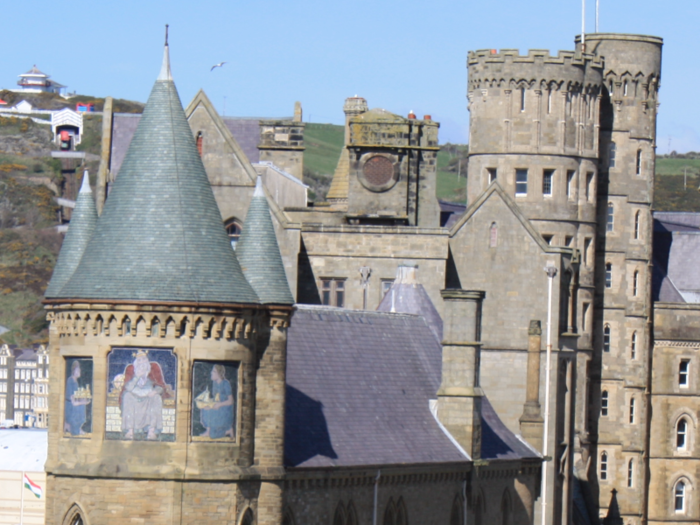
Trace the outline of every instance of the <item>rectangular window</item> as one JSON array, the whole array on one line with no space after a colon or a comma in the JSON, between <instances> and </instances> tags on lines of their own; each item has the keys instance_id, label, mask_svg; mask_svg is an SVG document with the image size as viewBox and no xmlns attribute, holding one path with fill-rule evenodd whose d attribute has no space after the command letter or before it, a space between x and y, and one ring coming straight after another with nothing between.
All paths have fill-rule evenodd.
<instances>
[{"instance_id":1,"label":"rectangular window","mask_svg":"<svg viewBox=\"0 0 700 525\"><path fill-rule=\"evenodd\" d=\"M609 263L605 265L605 288L611 288L612 286L612 264Z\"/></svg>"},{"instance_id":2,"label":"rectangular window","mask_svg":"<svg viewBox=\"0 0 700 525\"><path fill-rule=\"evenodd\" d=\"M689 367L690 361L687 359L681 359L679 367L679 387L688 387Z\"/></svg>"},{"instance_id":3,"label":"rectangular window","mask_svg":"<svg viewBox=\"0 0 700 525\"><path fill-rule=\"evenodd\" d=\"M615 142L611 142L610 144L609 151L609 168L614 168L616 164L616 146Z\"/></svg>"},{"instance_id":4,"label":"rectangular window","mask_svg":"<svg viewBox=\"0 0 700 525\"><path fill-rule=\"evenodd\" d=\"M516 190L515 192L516 196L523 196L527 195L528 169L516 169Z\"/></svg>"},{"instance_id":5,"label":"rectangular window","mask_svg":"<svg viewBox=\"0 0 700 525\"><path fill-rule=\"evenodd\" d=\"M567 173L567 188L566 186L567 197L571 199L574 195L575 175L576 172L573 170L568 170Z\"/></svg>"},{"instance_id":6,"label":"rectangular window","mask_svg":"<svg viewBox=\"0 0 700 525\"><path fill-rule=\"evenodd\" d=\"M489 185L496 181L497 179L497 169L495 168L487 168L488 178L488 183Z\"/></svg>"},{"instance_id":7,"label":"rectangular window","mask_svg":"<svg viewBox=\"0 0 700 525\"><path fill-rule=\"evenodd\" d=\"M523 112L525 111L526 93L526 92L525 88L521 88L520 93L521 97L520 98L520 111Z\"/></svg>"},{"instance_id":8,"label":"rectangular window","mask_svg":"<svg viewBox=\"0 0 700 525\"><path fill-rule=\"evenodd\" d=\"M641 175L642 173L642 152L641 150L637 150L636 159L636 175Z\"/></svg>"},{"instance_id":9,"label":"rectangular window","mask_svg":"<svg viewBox=\"0 0 700 525\"><path fill-rule=\"evenodd\" d=\"M322 297L322 303L329 306L344 307L345 283L345 279L324 279L321 281Z\"/></svg>"},{"instance_id":10,"label":"rectangular window","mask_svg":"<svg viewBox=\"0 0 700 525\"><path fill-rule=\"evenodd\" d=\"M544 170L543 174L542 191L544 196L552 196L553 190L553 184L554 170Z\"/></svg>"},{"instance_id":11,"label":"rectangular window","mask_svg":"<svg viewBox=\"0 0 700 525\"><path fill-rule=\"evenodd\" d=\"M550 234L543 234L542 236L545 242L549 245L551 245L553 240L554 236Z\"/></svg>"},{"instance_id":12,"label":"rectangular window","mask_svg":"<svg viewBox=\"0 0 700 525\"><path fill-rule=\"evenodd\" d=\"M590 303L586 302L585 301L582 305L582 318L581 327L583 332L587 331L589 325L588 321L588 317L589 313Z\"/></svg>"},{"instance_id":13,"label":"rectangular window","mask_svg":"<svg viewBox=\"0 0 700 525\"><path fill-rule=\"evenodd\" d=\"M606 231L611 233L614 229L614 206L612 203L608 203L607 210Z\"/></svg>"},{"instance_id":14,"label":"rectangular window","mask_svg":"<svg viewBox=\"0 0 700 525\"><path fill-rule=\"evenodd\" d=\"M395 280L393 280L386 279L381 281L382 291L382 297L384 297L390 290L393 285L394 281Z\"/></svg>"},{"instance_id":15,"label":"rectangular window","mask_svg":"<svg viewBox=\"0 0 700 525\"><path fill-rule=\"evenodd\" d=\"M594 183L595 181L594 172L587 172L586 185L586 201L590 201L594 199Z\"/></svg>"},{"instance_id":16,"label":"rectangular window","mask_svg":"<svg viewBox=\"0 0 700 525\"><path fill-rule=\"evenodd\" d=\"M603 391L601 397L601 416L608 416L609 406L609 395L607 391Z\"/></svg>"},{"instance_id":17,"label":"rectangular window","mask_svg":"<svg viewBox=\"0 0 700 525\"><path fill-rule=\"evenodd\" d=\"M592 238L584 238L583 255L584 265L589 266L592 260L592 255L591 251L592 243Z\"/></svg>"},{"instance_id":18,"label":"rectangular window","mask_svg":"<svg viewBox=\"0 0 700 525\"><path fill-rule=\"evenodd\" d=\"M634 425L635 421L635 399L634 397L630 399L629 416L629 423Z\"/></svg>"}]
</instances>

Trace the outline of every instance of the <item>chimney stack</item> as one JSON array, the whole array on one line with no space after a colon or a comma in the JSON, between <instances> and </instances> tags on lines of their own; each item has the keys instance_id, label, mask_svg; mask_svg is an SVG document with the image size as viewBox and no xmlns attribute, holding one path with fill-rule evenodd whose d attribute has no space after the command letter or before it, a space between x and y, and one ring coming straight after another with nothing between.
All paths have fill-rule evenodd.
<instances>
[{"instance_id":1,"label":"chimney stack","mask_svg":"<svg viewBox=\"0 0 700 525\"><path fill-rule=\"evenodd\" d=\"M526 441L541 452L543 443L543 421L539 399L540 373L540 362L542 335L541 322L537 320L531 320L528 330L528 347L526 393L526 400L520 422L521 434Z\"/></svg>"},{"instance_id":2,"label":"chimney stack","mask_svg":"<svg viewBox=\"0 0 700 525\"><path fill-rule=\"evenodd\" d=\"M481 334L481 319L482 303L486 292L455 289L448 289L441 292L444 302L444 332L442 364L442 383L438 393L438 419L474 460L481 457L481 399L483 395L479 381Z\"/></svg>"}]
</instances>

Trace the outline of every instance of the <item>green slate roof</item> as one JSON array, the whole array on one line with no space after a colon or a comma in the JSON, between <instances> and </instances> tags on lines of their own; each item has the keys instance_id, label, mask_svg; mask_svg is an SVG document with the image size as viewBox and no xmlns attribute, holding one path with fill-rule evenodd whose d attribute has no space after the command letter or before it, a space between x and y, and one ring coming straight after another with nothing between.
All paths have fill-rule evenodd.
<instances>
[{"instance_id":1,"label":"green slate roof","mask_svg":"<svg viewBox=\"0 0 700 525\"><path fill-rule=\"evenodd\" d=\"M147 301L155 302L171 301L217 303L259 303L258 297L244 277L223 226L221 217L170 72L168 50L166 45L162 70L153 88L126 156L89 244L75 273L57 296L61 298L103 300Z\"/></svg>"},{"instance_id":2,"label":"green slate roof","mask_svg":"<svg viewBox=\"0 0 700 525\"><path fill-rule=\"evenodd\" d=\"M82 183L71 218L70 224L61 248L53 274L44 296L48 298L57 296L61 289L74 273L79 264L88 243L93 234L98 218L95 204L89 183L88 172L85 170Z\"/></svg>"},{"instance_id":3,"label":"green slate roof","mask_svg":"<svg viewBox=\"0 0 700 525\"><path fill-rule=\"evenodd\" d=\"M261 178L258 176L255 189L245 221L242 233L236 247L236 252L245 276L252 286L263 304L294 304L294 299L290 290L270 213L269 205L262 186Z\"/></svg>"}]
</instances>

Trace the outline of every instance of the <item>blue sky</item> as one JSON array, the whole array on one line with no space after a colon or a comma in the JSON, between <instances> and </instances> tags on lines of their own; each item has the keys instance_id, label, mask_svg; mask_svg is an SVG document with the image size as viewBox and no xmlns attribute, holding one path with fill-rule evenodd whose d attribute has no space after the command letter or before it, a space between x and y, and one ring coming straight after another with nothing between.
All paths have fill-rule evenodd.
<instances>
[{"instance_id":1,"label":"blue sky","mask_svg":"<svg viewBox=\"0 0 700 525\"><path fill-rule=\"evenodd\" d=\"M220 110L235 116L290 116L296 99L302 102L306 121L341 123L343 99L357 94L368 99L369 107L380 107L405 116L412 109L420 117L427 113L441 123L441 142L467 142L468 117L466 106L467 51L488 48L551 49L573 49L573 37L581 31L581 0L502 0L476 1L356 0L352 2L203 0L196 1L126 0L105 2L28 0L3 6L3 66L0 70L0 86L13 87L19 74L35 65L77 93L145 101L160 67L165 22L170 24L172 71L185 106L201 87ZM697 36L700 13L699 0L600 0L600 31L657 35L664 38L657 151L664 153L670 148L681 152L700 149L700 106L696 94L700 79L700 40ZM587 32L593 32L595 0L587 0ZM210 72L211 64L228 61L224 67Z\"/></svg>"}]
</instances>

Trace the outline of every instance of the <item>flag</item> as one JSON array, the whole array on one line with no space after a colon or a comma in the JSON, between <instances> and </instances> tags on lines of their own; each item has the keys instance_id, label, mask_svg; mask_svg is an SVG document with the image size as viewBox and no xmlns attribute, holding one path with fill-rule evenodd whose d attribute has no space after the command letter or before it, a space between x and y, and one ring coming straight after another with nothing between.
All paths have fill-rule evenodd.
<instances>
[{"instance_id":1,"label":"flag","mask_svg":"<svg viewBox=\"0 0 700 525\"><path fill-rule=\"evenodd\" d=\"M37 484L30 480L30 479L25 473L24 478L24 486L28 489L38 498L42 498L43 491L41 487Z\"/></svg>"}]
</instances>

